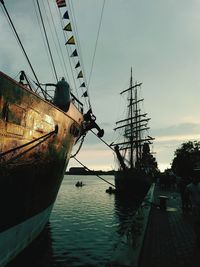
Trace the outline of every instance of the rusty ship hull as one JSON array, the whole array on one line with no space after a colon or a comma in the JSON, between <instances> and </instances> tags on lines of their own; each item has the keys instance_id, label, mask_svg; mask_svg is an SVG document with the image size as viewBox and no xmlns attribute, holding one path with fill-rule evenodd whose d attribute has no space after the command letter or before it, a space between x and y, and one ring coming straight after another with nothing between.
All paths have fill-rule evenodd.
<instances>
[{"instance_id":1,"label":"rusty ship hull","mask_svg":"<svg viewBox=\"0 0 200 267\"><path fill-rule=\"evenodd\" d=\"M0 229L0 267L4 266L22 250L34 239L37 237L47 223L60 186L71 154L72 148L80 134L83 117L76 107L71 103L67 112L62 111L49 102L43 99L29 89L0 72L0 208L1 212Z\"/></svg>"}]
</instances>

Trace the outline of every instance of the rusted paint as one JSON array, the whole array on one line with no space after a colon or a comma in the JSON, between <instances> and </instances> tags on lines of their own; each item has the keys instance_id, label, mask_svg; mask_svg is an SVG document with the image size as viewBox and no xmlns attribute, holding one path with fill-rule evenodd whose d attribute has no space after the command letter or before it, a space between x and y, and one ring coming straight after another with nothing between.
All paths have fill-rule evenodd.
<instances>
[{"instance_id":1,"label":"rusted paint","mask_svg":"<svg viewBox=\"0 0 200 267\"><path fill-rule=\"evenodd\" d=\"M71 104L68 112L64 113L51 104L36 95L31 91L2 74L0 72L0 115L1 113L0 124L1 146L2 152L13 147L13 143L15 140L15 145L19 146L54 130L56 125L58 125L58 133L51 142L47 141L42 146L43 160L46 160L49 156L54 157L60 157L60 153L66 155L66 151L62 151L63 149L67 150L67 159L68 159L73 145L77 137L70 129L72 125L76 125L77 130L81 128L81 124L83 120L82 114ZM36 152L39 153L40 149L38 148L26 155L24 159L32 157Z\"/></svg>"},{"instance_id":2,"label":"rusted paint","mask_svg":"<svg viewBox=\"0 0 200 267\"><path fill-rule=\"evenodd\" d=\"M27 149L31 148L32 144L21 149L8 154L4 157L0 157L0 203L1 217L3 220L0 224L0 232L34 215L54 202L61 182L68 162L70 157L72 148L81 130L83 119L82 115L72 103L67 113L60 110L50 103L10 78L0 71L0 153L22 145L38 138L50 132L54 131L55 127L58 127L58 133L53 135L36 147L25 153ZM10 211L11 207L17 209L16 212ZM12 161L12 158L18 156L17 160ZM78 131L70 131L71 127ZM22 157L20 153L24 153Z\"/></svg>"}]
</instances>

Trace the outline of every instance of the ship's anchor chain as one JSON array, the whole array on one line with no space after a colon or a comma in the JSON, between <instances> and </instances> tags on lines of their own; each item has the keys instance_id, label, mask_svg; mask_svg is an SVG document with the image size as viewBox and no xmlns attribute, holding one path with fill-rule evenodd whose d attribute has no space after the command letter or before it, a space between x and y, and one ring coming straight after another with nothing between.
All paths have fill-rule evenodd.
<instances>
[{"instance_id":1,"label":"ship's anchor chain","mask_svg":"<svg viewBox=\"0 0 200 267\"><path fill-rule=\"evenodd\" d=\"M6 164L10 163L18 158L22 156L26 153L33 149L48 139L53 135L57 134L58 130L58 126L56 124L55 130L51 132L29 142L14 148L6 151L2 153L0 153L0 160L6 155L19 150L32 144L40 140L42 140L41 141L30 147L19 154L13 157L7 161L6 160Z\"/></svg>"}]
</instances>

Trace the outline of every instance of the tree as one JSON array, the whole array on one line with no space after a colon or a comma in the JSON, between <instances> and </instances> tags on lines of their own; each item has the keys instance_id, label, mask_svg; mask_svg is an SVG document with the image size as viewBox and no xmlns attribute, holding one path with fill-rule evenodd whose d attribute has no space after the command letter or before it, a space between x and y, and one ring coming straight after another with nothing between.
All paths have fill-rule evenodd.
<instances>
[{"instance_id":1,"label":"tree","mask_svg":"<svg viewBox=\"0 0 200 267\"><path fill-rule=\"evenodd\" d=\"M172 163L172 169L175 174L182 177L187 177L192 175L193 171L200 163L200 142L194 141L189 141L184 143L183 143L180 148L176 149L176 150L174 154L175 156Z\"/></svg>"}]
</instances>

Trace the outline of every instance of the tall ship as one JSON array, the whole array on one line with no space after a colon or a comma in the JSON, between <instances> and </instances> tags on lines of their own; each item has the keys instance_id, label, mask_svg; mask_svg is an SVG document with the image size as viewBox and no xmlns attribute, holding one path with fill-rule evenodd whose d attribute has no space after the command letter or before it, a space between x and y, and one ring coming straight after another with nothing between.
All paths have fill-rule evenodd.
<instances>
[{"instance_id":1,"label":"tall ship","mask_svg":"<svg viewBox=\"0 0 200 267\"><path fill-rule=\"evenodd\" d=\"M73 146L79 142L83 138L89 129L96 128L99 136L103 136L103 130L99 128L95 121L96 117L93 115L90 105L86 111L82 103L72 92L68 83L64 78L56 80L53 84L51 79L44 84L40 83L34 70L20 38L13 21L9 14L5 2L7 1L0 0L0 4L4 14L8 20L16 39L28 62L33 74L33 80L31 81L24 71L20 72L19 78L14 79L0 70L0 188L0 208L1 212L0 229L0 267L4 266L9 262L34 240L41 232L48 221L62 181L68 163L72 153ZM65 1L56 0L54 4L59 8L59 13L61 7L66 7ZM70 37L68 41L69 45L74 45L74 38ZM36 1L38 8L38 14L41 14L40 4ZM8 70L9 64L9 60L4 68ZM79 75L82 79L82 70L79 69ZM44 29L44 22L41 15L41 21ZM53 88L53 97L51 91L48 87ZM65 19L69 20L69 17L65 15ZM86 90L85 83L82 87ZM49 57L52 59L52 52Z\"/></svg>"},{"instance_id":2,"label":"tall ship","mask_svg":"<svg viewBox=\"0 0 200 267\"><path fill-rule=\"evenodd\" d=\"M116 192L120 195L139 200L142 200L150 187L152 183L154 174L157 169L157 163L150 150L150 147L154 138L149 135L148 132L149 128L148 123L150 119L142 110L142 106L144 99L139 97L139 90L142 84L137 82L133 83L132 72L132 68L131 70L130 85L128 89L123 90L120 94L122 95L127 94L127 110L126 117L116 122L116 127L113 129L119 133L118 142L114 142L112 145L114 149L118 168L115 172L115 182Z\"/></svg>"}]
</instances>

